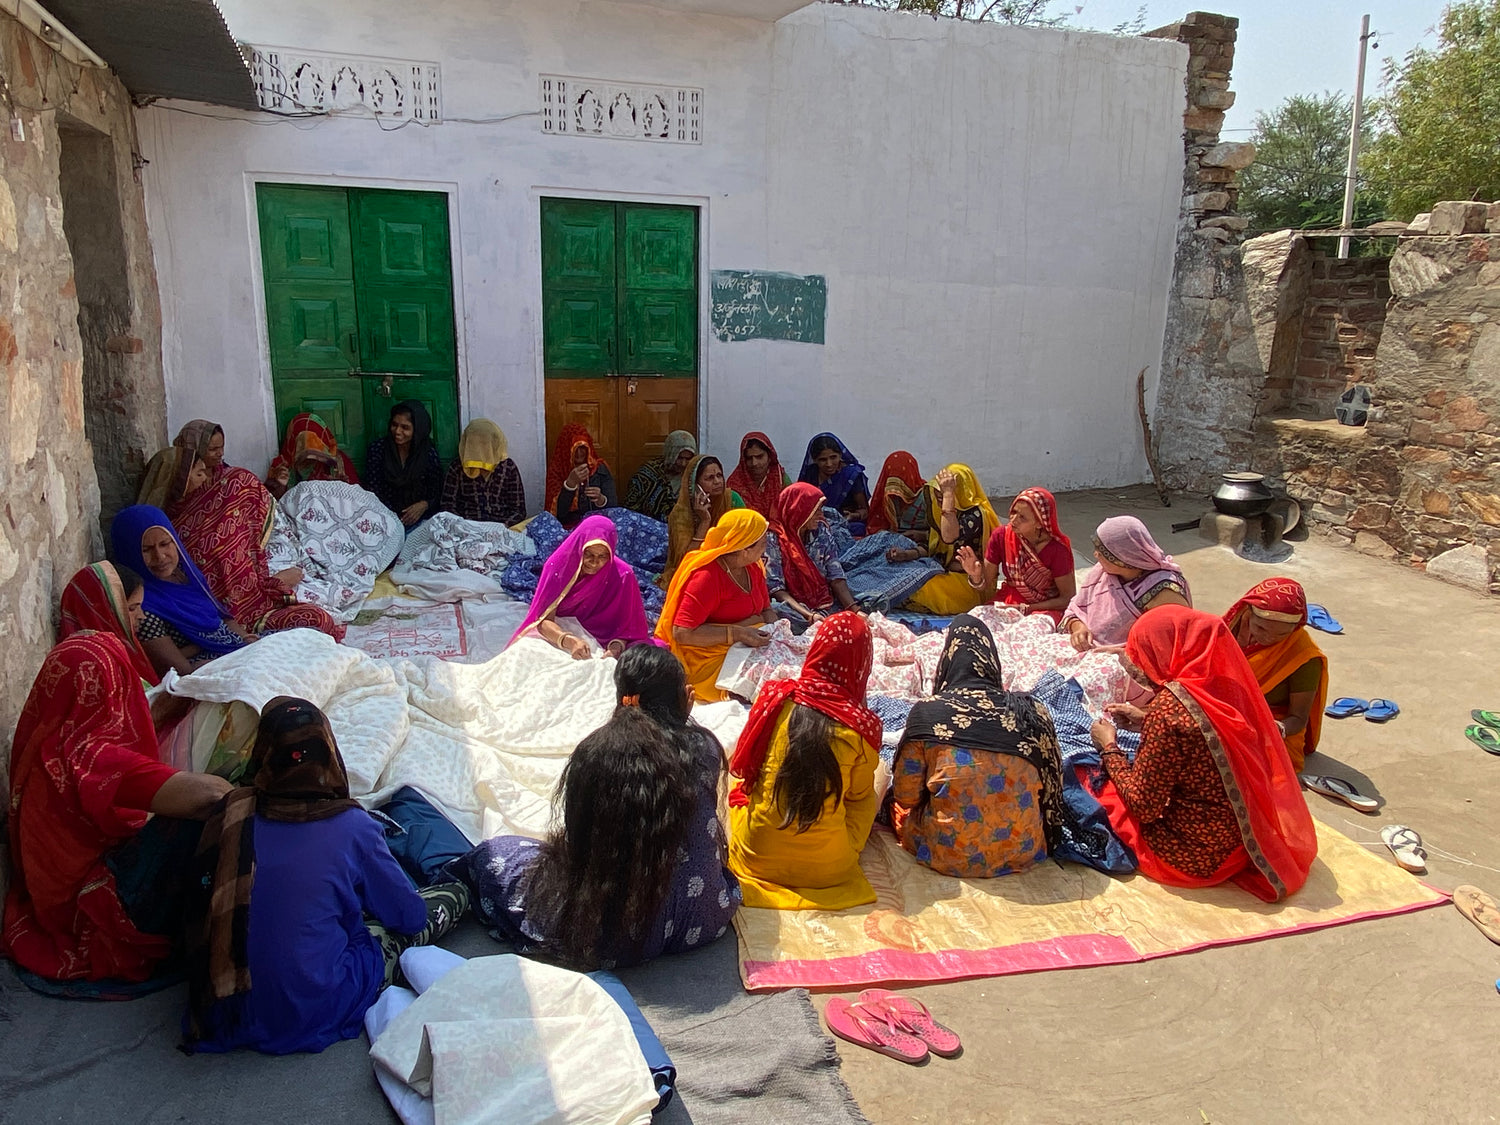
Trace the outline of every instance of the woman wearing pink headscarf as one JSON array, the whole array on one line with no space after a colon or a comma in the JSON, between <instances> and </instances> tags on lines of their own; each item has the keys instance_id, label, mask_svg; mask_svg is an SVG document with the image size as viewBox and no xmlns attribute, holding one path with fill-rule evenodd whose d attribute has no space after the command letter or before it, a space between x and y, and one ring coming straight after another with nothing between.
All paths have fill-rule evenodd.
<instances>
[{"instance_id":1,"label":"woman wearing pink headscarf","mask_svg":"<svg viewBox=\"0 0 1500 1125\"><path fill-rule=\"evenodd\" d=\"M528 615L511 640L510 645L530 631L577 659L587 659L591 650L584 639L566 631L558 623L559 618L574 618L609 656L618 656L631 645L652 640L635 571L616 554L617 530L610 518L596 514L585 517L545 563Z\"/></svg>"},{"instance_id":2,"label":"woman wearing pink headscarf","mask_svg":"<svg viewBox=\"0 0 1500 1125\"><path fill-rule=\"evenodd\" d=\"M1097 646L1123 646L1134 622L1147 610L1163 605L1192 606L1188 582L1172 557L1162 550L1143 523L1133 516L1117 516L1100 523L1093 538L1096 563L1086 574L1075 596L1069 602L1059 628L1069 633L1074 648L1081 652Z\"/></svg>"}]
</instances>

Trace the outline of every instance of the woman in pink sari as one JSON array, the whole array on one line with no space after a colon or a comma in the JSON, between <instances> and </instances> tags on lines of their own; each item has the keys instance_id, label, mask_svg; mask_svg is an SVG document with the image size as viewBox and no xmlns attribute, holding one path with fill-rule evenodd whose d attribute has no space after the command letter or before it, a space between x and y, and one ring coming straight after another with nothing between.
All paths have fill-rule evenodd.
<instances>
[{"instance_id":1,"label":"woman in pink sari","mask_svg":"<svg viewBox=\"0 0 1500 1125\"><path fill-rule=\"evenodd\" d=\"M1143 523L1133 516L1117 516L1100 523L1093 538L1096 563L1087 573L1063 615L1060 630L1068 633L1076 651L1123 645L1135 620L1147 610L1163 605L1192 606L1188 582L1173 558L1162 550Z\"/></svg>"},{"instance_id":2,"label":"woman in pink sari","mask_svg":"<svg viewBox=\"0 0 1500 1125\"><path fill-rule=\"evenodd\" d=\"M325 609L297 603L294 592L303 575L298 567L272 574L264 545L270 536L274 501L264 485L248 470L223 464L220 444L217 465L211 465L213 436L223 432L212 422L195 421L186 425L173 446L156 455L149 466L139 501L163 508L171 519L190 557L202 572L212 594L244 630L255 635L301 627L314 628L342 641L345 631ZM206 483L199 483L205 474L194 469L199 464L208 470Z\"/></svg>"},{"instance_id":3,"label":"woman in pink sari","mask_svg":"<svg viewBox=\"0 0 1500 1125\"><path fill-rule=\"evenodd\" d=\"M587 659L591 652L587 641L558 624L561 618L574 618L605 651L605 655L617 657L633 644L653 642L637 577L631 566L616 554L618 531L607 516L596 514L585 517L546 561L528 615L511 640L510 644L531 632L577 659Z\"/></svg>"}]
</instances>

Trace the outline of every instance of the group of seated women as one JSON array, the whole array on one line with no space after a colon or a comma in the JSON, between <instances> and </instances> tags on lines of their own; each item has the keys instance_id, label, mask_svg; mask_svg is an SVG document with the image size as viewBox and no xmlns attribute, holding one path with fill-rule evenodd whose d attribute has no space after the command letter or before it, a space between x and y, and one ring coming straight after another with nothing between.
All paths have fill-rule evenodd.
<instances>
[{"instance_id":1,"label":"group of seated women","mask_svg":"<svg viewBox=\"0 0 1500 1125\"><path fill-rule=\"evenodd\" d=\"M184 1043L197 1051L252 1046L274 1053L317 1049L359 1033L364 1011L393 976L401 949L446 933L467 908L467 890L459 883L417 891L391 857L379 825L352 800L342 760L325 716L307 700L279 698L265 706L242 784L164 764L158 748L168 726L182 717L149 705L145 688L156 676L136 633L143 616L141 575L103 562L80 570L63 593L62 637L43 662L16 728L10 761L9 880L0 943L28 983L42 981L66 995L130 997L189 977Z\"/></svg>"},{"instance_id":2,"label":"group of seated women","mask_svg":"<svg viewBox=\"0 0 1500 1125\"><path fill-rule=\"evenodd\" d=\"M466 426L458 442L458 455L445 470L433 439L431 417L421 402L407 399L391 407L387 433L368 444L363 479L357 474L351 458L339 448L335 434L317 414L301 413L290 421L281 450L271 463L264 486L278 500L289 488L306 481L339 481L359 485L371 492L409 528L443 510L469 520L515 524L526 519L527 509L523 482L516 464L509 458L507 438L498 426L488 419L475 419Z\"/></svg>"},{"instance_id":3,"label":"group of seated women","mask_svg":"<svg viewBox=\"0 0 1500 1125\"><path fill-rule=\"evenodd\" d=\"M909 453L892 454L871 489L853 453L830 433L810 442L800 480L790 480L765 434L747 434L732 474L681 432L631 486L629 498L665 518L672 547L664 609L652 624L634 570L618 556L614 480L581 426L566 431L548 475L548 502L572 531L545 563L531 607L512 641L534 635L575 658L614 657L615 706L607 722L577 745L554 792L555 826L544 840L497 836L458 856L420 887L394 859L381 828L354 800L329 720L310 701L282 697L267 704L238 783L165 765L163 749L181 707L148 704L146 687L282 628L342 629L320 608L296 604L297 571L270 572L264 549L273 498L299 480L356 480L323 423L301 415L266 482L225 463L223 429L194 421L150 463L138 504L119 513L110 532L115 560L80 570L62 594L60 641L46 658L16 729L10 765L10 865L0 945L26 978L94 995L131 995L187 975L184 1045L193 1050L315 1050L358 1034L365 1009L396 976L402 949L439 938L469 909L518 950L578 968L615 967L699 947L725 934L738 907L838 910L876 901L858 860L878 818L916 860L947 876L984 879L1023 871L1058 849L1067 816L1059 742L1048 708L1028 693L1007 690L994 635L969 609L993 601L1050 619L1075 650L1117 653L1133 685L1091 728L1100 766L1084 781L1147 877L1186 888L1232 881L1269 902L1294 893L1307 878L1317 842L1296 774L1318 742L1328 663L1308 633L1305 591L1286 577L1262 581L1219 618L1195 609L1183 571L1133 516L1108 518L1093 535L1094 564L1075 586L1072 547L1046 489L1023 489L1002 521L969 467L950 464L927 483ZM841 520L853 534L893 533L889 563L934 557L943 567L912 599L924 612L951 617L929 697L911 707L884 792L876 774L884 729L867 698L874 639L850 592L831 526ZM499 429L481 419L466 428L458 459L444 474L420 403L393 407L391 433L371 446L365 477L407 526L460 503L487 520L525 514L524 494ZM691 715L693 704L729 698L717 683L731 646L762 647L783 615L817 627L799 676L762 684L731 756ZM724 774L731 775L726 828L717 811Z\"/></svg>"}]
</instances>

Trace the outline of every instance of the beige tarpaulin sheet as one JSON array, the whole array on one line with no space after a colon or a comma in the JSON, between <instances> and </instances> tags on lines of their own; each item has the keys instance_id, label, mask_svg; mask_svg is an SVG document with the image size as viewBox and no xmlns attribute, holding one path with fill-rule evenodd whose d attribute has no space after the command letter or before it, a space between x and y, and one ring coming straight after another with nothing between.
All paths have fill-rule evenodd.
<instances>
[{"instance_id":1,"label":"beige tarpaulin sheet","mask_svg":"<svg viewBox=\"0 0 1500 1125\"><path fill-rule=\"evenodd\" d=\"M741 909L736 916L742 979L750 991L790 987L841 988L887 982L940 980L1143 960L1209 946L1276 936L1437 905L1449 897L1319 822L1319 856L1303 889L1283 903L1264 903L1234 885L1192 890L1165 887L1139 876L1118 879L1079 865L1045 861L1023 874L985 880L964 880L943 876L917 863L886 830L876 829L861 857L862 867L879 895L876 904L839 912Z\"/></svg>"}]
</instances>

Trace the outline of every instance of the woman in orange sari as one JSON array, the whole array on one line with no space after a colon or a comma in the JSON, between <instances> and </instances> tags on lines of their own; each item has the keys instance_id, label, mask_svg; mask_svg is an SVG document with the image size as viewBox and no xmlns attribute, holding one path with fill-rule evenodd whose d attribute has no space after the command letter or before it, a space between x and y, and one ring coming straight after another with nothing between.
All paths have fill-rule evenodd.
<instances>
[{"instance_id":1,"label":"woman in orange sari","mask_svg":"<svg viewBox=\"0 0 1500 1125\"><path fill-rule=\"evenodd\" d=\"M749 508L730 509L708 533L702 547L685 555L671 582L655 633L683 663L696 698L703 702L720 702L730 696L716 685L727 651L735 642L759 649L769 642L759 628L776 620L761 561L765 551L768 527L766 519Z\"/></svg>"},{"instance_id":2,"label":"woman in orange sari","mask_svg":"<svg viewBox=\"0 0 1500 1125\"><path fill-rule=\"evenodd\" d=\"M904 536L912 542L907 548L892 547L887 550L887 560L891 562L910 561L927 555L931 517L930 494L915 457L907 451L895 451L886 458L875 481L875 492L866 526L866 536L887 530Z\"/></svg>"},{"instance_id":3,"label":"woman in orange sari","mask_svg":"<svg viewBox=\"0 0 1500 1125\"><path fill-rule=\"evenodd\" d=\"M359 478L352 461L338 446L336 437L327 425L317 414L303 413L295 416L288 425L284 442L279 453L271 462L265 485L272 496L279 500L290 487L307 480L330 480L358 484Z\"/></svg>"},{"instance_id":4,"label":"woman in orange sari","mask_svg":"<svg viewBox=\"0 0 1500 1125\"><path fill-rule=\"evenodd\" d=\"M1277 726L1244 655L1221 619L1183 606L1167 605L1148 611L1131 626L1124 662L1131 677L1156 694L1144 711L1130 704L1110 704L1091 732L1107 775L1097 794L1117 835L1135 851L1142 875L1172 886L1206 887L1232 880L1266 902L1280 901L1302 888L1318 849L1315 828ZM1140 747L1132 759L1117 743L1116 725L1141 729Z\"/></svg>"},{"instance_id":5,"label":"woman in orange sari","mask_svg":"<svg viewBox=\"0 0 1500 1125\"><path fill-rule=\"evenodd\" d=\"M1274 577L1257 584L1229 609L1223 619L1246 656L1280 730L1293 765L1300 772L1306 756L1317 750L1329 681L1327 658L1307 631L1307 598L1302 585L1287 577Z\"/></svg>"}]
</instances>

